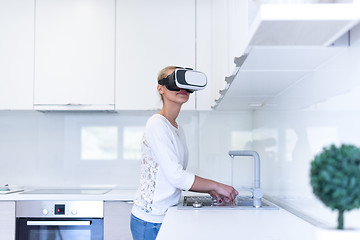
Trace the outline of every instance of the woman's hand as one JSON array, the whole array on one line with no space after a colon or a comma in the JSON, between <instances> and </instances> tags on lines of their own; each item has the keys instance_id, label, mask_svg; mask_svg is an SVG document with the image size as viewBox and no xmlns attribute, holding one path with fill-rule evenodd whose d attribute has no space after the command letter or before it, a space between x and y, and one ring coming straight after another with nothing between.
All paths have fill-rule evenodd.
<instances>
[{"instance_id":1,"label":"woman's hand","mask_svg":"<svg viewBox=\"0 0 360 240\"><path fill-rule=\"evenodd\" d=\"M233 202L238 194L238 192L231 186L227 185L211 180L199 177L200 176L195 176L195 179L190 191L199 192L209 193L213 197L217 198L218 201Z\"/></svg>"},{"instance_id":2,"label":"woman's hand","mask_svg":"<svg viewBox=\"0 0 360 240\"><path fill-rule=\"evenodd\" d=\"M217 199L217 200L220 204L222 201L222 196L214 190L212 190L208 192L211 197Z\"/></svg>"},{"instance_id":3,"label":"woman's hand","mask_svg":"<svg viewBox=\"0 0 360 240\"><path fill-rule=\"evenodd\" d=\"M221 183L217 183L217 185L216 190L212 190L208 192L211 196L216 198L217 199L220 204L222 200L226 202L234 202L235 199L238 194L238 192L231 186L226 185Z\"/></svg>"}]
</instances>

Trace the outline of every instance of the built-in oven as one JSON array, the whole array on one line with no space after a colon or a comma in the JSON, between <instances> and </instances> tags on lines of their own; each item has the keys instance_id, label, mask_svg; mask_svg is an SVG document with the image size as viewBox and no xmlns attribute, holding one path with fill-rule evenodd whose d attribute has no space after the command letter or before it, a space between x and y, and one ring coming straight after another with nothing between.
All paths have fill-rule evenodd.
<instances>
[{"instance_id":1,"label":"built-in oven","mask_svg":"<svg viewBox=\"0 0 360 240\"><path fill-rule=\"evenodd\" d=\"M16 201L16 240L103 240L103 201L30 201Z\"/></svg>"}]
</instances>

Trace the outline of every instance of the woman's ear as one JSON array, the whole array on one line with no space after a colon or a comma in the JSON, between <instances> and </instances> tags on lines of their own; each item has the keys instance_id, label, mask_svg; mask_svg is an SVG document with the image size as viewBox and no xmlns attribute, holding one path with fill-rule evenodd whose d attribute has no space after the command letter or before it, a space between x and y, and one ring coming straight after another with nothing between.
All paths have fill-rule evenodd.
<instances>
[{"instance_id":1,"label":"woman's ear","mask_svg":"<svg viewBox=\"0 0 360 240\"><path fill-rule=\"evenodd\" d=\"M158 84L157 89L160 95L162 95L164 92L163 87L165 86Z\"/></svg>"}]
</instances>

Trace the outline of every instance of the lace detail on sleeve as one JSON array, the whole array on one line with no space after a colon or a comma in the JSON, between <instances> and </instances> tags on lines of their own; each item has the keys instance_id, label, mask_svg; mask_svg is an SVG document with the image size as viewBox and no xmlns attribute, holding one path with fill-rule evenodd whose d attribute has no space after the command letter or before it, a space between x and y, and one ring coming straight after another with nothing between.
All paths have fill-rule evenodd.
<instances>
[{"instance_id":1,"label":"lace detail on sleeve","mask_svg":"<svg viewBox=\"0 0 360 240\"><path fill-rule=\"evenodd\" d=\"M152 157L151 151L149 146L144 136L142 140L142 159L140 171L140 186L137 192L136 197L134 203L148 213L152 212L153 196L154 196L155 186L156 175L158 171L158 165Z\"/></svg>"}]
</instances>

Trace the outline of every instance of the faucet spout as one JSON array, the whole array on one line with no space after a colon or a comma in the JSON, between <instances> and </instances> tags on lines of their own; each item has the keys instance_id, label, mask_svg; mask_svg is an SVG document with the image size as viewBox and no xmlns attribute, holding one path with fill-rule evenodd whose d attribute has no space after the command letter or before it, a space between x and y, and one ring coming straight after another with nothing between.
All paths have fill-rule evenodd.
<instances>
[{"instance_id":1,"label":"faucet spout","mask_svg":"<svg viewBox=\"0 0 360 240\"><path fill-rule=\"evenodd\" d=\"M260 188L260 159L259 154L255 151L251 151L248 150L244 151L229 151L229 153L230 157L241 156L250 156L254 157L254 178L254 188Z\"/></svg>"},{"instance_id":2,"label":"faucet spout","mask_svg":"<svg viewBox=\"0 0 360 240\"><path fill-rule=\"evenodd\" d=\"M254 159L254 186L253 193L254 207L261 207L261 199L263 195L263 193L260 187L260 159L259 154L255 151L246 150L244 151L229 151L228 153L232 158L236 156L252 156Z\"/></svg>"}]
</instances>

